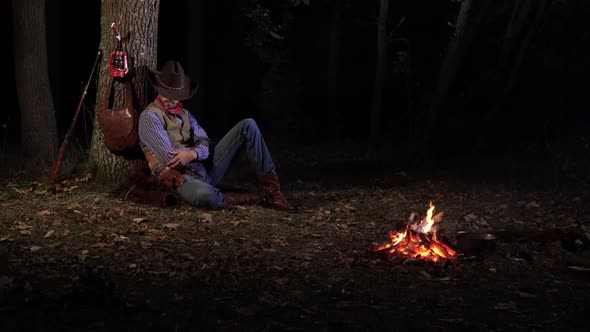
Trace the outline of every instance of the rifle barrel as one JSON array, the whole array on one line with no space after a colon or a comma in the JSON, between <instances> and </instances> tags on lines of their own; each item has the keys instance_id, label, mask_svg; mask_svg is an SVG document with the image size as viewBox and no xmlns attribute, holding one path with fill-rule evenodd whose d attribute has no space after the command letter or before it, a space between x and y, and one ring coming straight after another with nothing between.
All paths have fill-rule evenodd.
<instances>
[{"instance_id":1,"label":"rifle barrel","mask_svg":"<svg viewBox=\"0 0 590 332\"><path fill-rule=\"evenodd\" d=\"M75 113L69 128L67 132L63 142L58 153L56 160L55 160L51 171L46 181L47 184L53 184L56 178L57 174L65 153L66 148L69 146L69 138L73 133L77 120L80 111L87 92L89 86L100 58L103 50L99 49L93 66L88 80L86 84L79 102Z\"/></svg>"}]
</instances>

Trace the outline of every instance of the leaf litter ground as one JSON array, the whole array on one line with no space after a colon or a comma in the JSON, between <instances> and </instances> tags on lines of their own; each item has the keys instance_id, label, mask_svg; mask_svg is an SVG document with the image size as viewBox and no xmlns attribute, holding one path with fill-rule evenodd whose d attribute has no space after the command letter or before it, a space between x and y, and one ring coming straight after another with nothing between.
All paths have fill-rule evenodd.
<instances>
[{"instance_id":1,"label":"leaf litter ground","mask_svg":"<svg viewBox=\"0 0 590 332\"><path fill-rule=\"evenodd\" d=\"M110 190L86 178L67 179L57 188L17 179L4 179L0 195L0 330L54 331L245 330L269 331L290 330L469 330L474 331L587 330L586 316L590 296L589 223L587 190L584 186L532 187L517 179L449 171L419 172L350 170L330 173L317 166L315 171L285 172L284 192L304 206L302 213L293 214L255 206L234 207L219 211L206 211L182 205L161 208L135 203L109 194ZM496 253L487 258L436 264L371 254L368 249L388 241L388 232L407 219L412 211L423 216L430 200L436 199L437 210L446 212L440 226L450 237L458 230L523 231L529 232L575 226L575 235L569 238L521 242L498 242Z\"/></svg>"}]
</instances>

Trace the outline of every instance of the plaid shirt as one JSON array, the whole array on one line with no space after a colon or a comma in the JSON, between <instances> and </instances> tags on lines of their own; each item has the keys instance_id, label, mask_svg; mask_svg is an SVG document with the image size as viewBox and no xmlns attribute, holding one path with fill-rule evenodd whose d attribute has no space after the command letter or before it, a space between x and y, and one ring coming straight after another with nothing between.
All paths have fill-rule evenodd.
<instances>
[{"instance_id":1,"label":"plaid shirt","mask_svg":"<svg viewBox=\"0 0 590 332\"><path fill-rule=\"evenodd\" d=\"M156 154L156 156L166 164L169 161L175 156L168 152L176 150L170 141L168 134L158 114L147 109L140 114L138 132L141 143L145 145ZM185 150L194 149L198 155L197 160L203 160L208 158L209 154L209 139L204 129L198 123L191 113L187 111L193 137L195 142L194 147L190 148L182 148L178 150ZM175 115L176 121L183 121L179 115Z\"/></svg>"}]
</instances>

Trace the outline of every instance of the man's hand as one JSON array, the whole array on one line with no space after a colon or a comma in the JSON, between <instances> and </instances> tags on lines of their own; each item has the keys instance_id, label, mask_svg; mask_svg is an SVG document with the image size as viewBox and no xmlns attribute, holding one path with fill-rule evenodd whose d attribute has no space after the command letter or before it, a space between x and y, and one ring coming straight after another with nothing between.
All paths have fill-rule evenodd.
<instances>
[{"instance_id":1,"label":"man's hand","mask_svg":"<svg viewBox=\"0 0 590 332\"><path fill-rule=\"evenodd\" d=\"M170 151L169 153L173 154L174 156L166 165L171 168L176 169L183 167L199 156L195 150L177 150L175 151Z\"/></svg>"}]
</instances>

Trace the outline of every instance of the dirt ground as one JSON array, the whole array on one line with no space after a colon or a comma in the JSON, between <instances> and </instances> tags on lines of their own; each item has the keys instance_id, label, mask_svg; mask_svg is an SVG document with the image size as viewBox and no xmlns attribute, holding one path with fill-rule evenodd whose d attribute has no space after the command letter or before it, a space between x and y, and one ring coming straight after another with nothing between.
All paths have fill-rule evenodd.
<instances>
[{"instance_id":1,"label":"dirt ground","mask_svg":"<svg viewBox=\"0 0 590 332\"><path fill-rule=\"evenodd\" d=\"M284 165L283 191L304 208L300 213L281 212L258 206L240 206L211 212L182 205L163 208L137 203L110 194L110 190L83 176L64 180L58 187L18 178L0 179L0 331L172 331L225 330L281 331L285 330L368 331L466 330L473 331L588 331L587 315L590 302L590 216L588 212L588 188L581 184L543 184L525 170L519 173L510 168L449 167L430 171L371 169L351 162L345 166L309 164L307 171ZM431 200L435 200L436 210L445 212L439 227L454 244L454 234L461 230L484 230L499 234L496 250L490 257L458 260L437 264L373 253L369 250L388 241L388 232L407 220L412 211L422 218ZM542 235L520 242L507 235L517 232ZM559 231L567 228L576 230L567 236Z\"/></svg>"}]
</instances>

